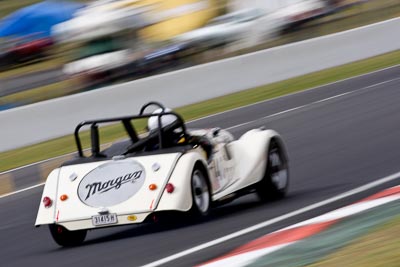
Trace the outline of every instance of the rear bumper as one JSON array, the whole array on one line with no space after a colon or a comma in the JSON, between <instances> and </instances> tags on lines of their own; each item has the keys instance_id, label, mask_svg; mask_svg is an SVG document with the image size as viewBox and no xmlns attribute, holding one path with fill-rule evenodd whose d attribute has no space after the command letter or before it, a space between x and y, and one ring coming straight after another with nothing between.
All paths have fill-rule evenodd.
<instances>
[{"instance_id":1,"label":"rear bumper","mask_svg":"<svg viewBox=\"0 0 400 267\"><path fill-rule=\"evenodd\" d=\"M150 213L142 213L136 214L132 213L132 214L117 215L117 223L99 226L93 226L91 217L89 218L82 219L69 221L61 221L55 223L62 226L63 226L69 230L72 231L77 230L90 229L94 229L122 225L131 224L135 224L144 222L149 215L154 213L152 212L148 212Z\"/></svg>"}]
</instances>

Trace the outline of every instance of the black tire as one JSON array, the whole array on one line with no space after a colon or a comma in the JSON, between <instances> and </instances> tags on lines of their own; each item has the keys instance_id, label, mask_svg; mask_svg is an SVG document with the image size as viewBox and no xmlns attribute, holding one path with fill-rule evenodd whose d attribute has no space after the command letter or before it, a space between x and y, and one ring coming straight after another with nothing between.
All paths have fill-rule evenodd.
<instances>
[{"instance_id":1,"label":"black tire","mask_svg":"<svg viewBox=\"0 0 400 267\"><path fill-rule=\"evenodd\" d=\"M288 163L284 149L277 141L273 139L270 143L269 147L267 151L267 164L264 176L262 180L258 183L256 187L256 191L259 197L263 201L268 201L280 199L286 196L288 190L289 182L289 170Z\"/></svg>"},{"instance_id":2,"label":"black tire","mask_svg":"<svg viewBox=\"0 0 400 267\"><path fill-rule=\"evenodd\" d=\"M207 180L206 176L201 168L195 167L192 173L191 181L192 201L192 207L189 213L195 218L199 218L206 217L209 213L211 205L211 196L210 187Z\"/></svg>"},{"instance_id":3,"label":"black tire","mask_svg":"<svg viewBox=\"0 0 400 267\"><path fill-rule=\"evenodd\" d=\"M59 245L65 247L77 246L81 244L82 244L85 239L88 230L84 230L70 231L64 227L59 225L51 224L53 225L49 225L50 232L55 242Z\"/></svg>"}]
</instances>

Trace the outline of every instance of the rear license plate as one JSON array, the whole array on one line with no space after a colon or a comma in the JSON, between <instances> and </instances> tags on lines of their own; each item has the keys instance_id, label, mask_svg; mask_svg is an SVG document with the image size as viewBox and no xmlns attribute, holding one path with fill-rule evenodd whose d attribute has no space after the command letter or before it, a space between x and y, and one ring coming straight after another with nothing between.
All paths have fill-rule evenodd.
<instances>
[{"instance_id":1,"label":"rear license plate","mask_svg":"<svg viewBox=\"0 0 400 267\"><path fill-rule=\"evenodd\" d=\"M92 224L95 226L99 226L103 225L114 224L118 222L117 219L117 215L114 213L110 214L98 215L92 216Z\"/></svg>"}]
</instances>

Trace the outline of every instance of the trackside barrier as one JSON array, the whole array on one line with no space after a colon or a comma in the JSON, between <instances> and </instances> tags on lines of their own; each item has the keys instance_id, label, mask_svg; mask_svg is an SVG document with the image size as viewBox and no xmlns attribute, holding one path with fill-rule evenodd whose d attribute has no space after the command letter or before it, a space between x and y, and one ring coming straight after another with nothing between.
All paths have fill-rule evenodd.
<instances>
[{"instance_id":1,"label":"trackside barrier","mask_svg":"<svg viewBox=\"0 0 400 267\"><path fill-rule=\"evenodd\" d=\"M82 120L135 114L145 102L155 100L173 108L201 101L250 88L283 80L374 56L384 53L400 49L400 17L356 29L278 47L164 74L96 90L16 108L0 112L1 129L0 134L0 152L44 141L61 136L72 134L74 127Z\"/></svg>"}]
</instances>

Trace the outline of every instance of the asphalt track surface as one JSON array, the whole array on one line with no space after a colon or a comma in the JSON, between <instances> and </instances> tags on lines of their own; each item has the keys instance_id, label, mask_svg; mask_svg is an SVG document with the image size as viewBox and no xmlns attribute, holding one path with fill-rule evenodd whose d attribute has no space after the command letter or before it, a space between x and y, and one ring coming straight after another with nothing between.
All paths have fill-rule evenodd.
<instances>
[{"instance_id":1,"label":"asphalt track surface","mask_svg":"<svg viewBox=\"0 0 400 267\"><path fill-rule=\"evenodd\" d=\"M249 195L214 210L209 218L205 222L191 223L184 221L169 225L135 225L104 229L89 232L86 241L82 246L73 248L60 248L52 241L47 227L33 228L42 190L42 186L0 199L0 236L2 245L0 249L0 266L115 266L139 266L144 265L259 223L300 209L400 171L400 89L400 66L392 68L299 93L227 112L191 123L190 127L217 127L228 128L237 136L252 128L263 126L279 131L285 139L290 159L291 177L290 193L286 199L261 205L255 196ZM353 202L384 188L399 184L399 178L392 181L343 199L297 215L231 240L209 247L167 263L163 266L192 266L221 255L248 241L270 232Z\"/></svg>"}]
</instances>

